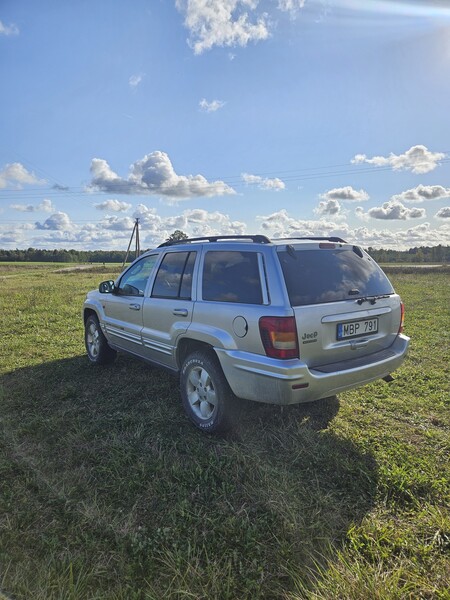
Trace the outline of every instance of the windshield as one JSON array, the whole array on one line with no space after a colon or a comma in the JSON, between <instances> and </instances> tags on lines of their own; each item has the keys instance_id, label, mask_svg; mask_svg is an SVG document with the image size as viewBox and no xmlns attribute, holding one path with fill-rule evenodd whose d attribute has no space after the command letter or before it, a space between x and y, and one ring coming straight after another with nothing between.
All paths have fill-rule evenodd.
<instances>
[{"instance_id":1,"label":"windshield","mask_svg":"<svg viewBox=\"0 0 450 600\"><path fill-rule=\"evenodd\" d=\"M356 299L368 296L375 296L395 293L392 286L380 267L367 255L355 251L351 248L320 249L308 250L296 250L292 247L287 251L280 251L278 255L282 268L290 300L292 306L340 301L348 299Z\"/></svg>"}]
</instances>

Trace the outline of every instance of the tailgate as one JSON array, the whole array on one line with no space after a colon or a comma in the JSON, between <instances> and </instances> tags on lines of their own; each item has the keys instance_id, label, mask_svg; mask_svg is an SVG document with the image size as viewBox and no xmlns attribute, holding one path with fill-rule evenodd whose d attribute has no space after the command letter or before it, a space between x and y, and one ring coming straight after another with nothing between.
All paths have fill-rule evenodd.
<instances>
[{"instance_id":1,"label":"tailgate","mask_svg":"<svg viewBox=\"0 0 450 600\"><path fill-rule=\"evenodd\" d=\"M362 357L388 348L394 341L398 333L401 319L401 303L387 277L373 259L360 248L342 241L332 242L294 243L279 247L278 256L282 269L290 302L296 317L300 359L312 367Z\"/></svg>"},{"instance_id":2,"label":"tailgate","mask_svg":"<svg viewBox=\"0 0 450 600\"><path fill-rule=\"evenodd\" d=\"M294 307L301 360L311 367L317 366L368 355L387 348L393 343L398 332L401 318L400 297L394 294L388 297L377 300L375 304L368 302L360 304L355 299L332 303Z\"/></svg>"}]
</instances>

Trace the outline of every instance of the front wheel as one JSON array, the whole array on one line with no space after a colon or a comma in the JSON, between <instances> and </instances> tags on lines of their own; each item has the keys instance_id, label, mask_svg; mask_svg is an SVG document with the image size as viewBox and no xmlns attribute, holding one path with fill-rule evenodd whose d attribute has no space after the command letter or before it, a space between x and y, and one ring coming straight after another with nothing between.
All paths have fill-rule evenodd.
<instances>
[{"instance_id":1,"label":"front wheel","mask_svg":"<svg viewBox=\"0 0 450 600\"><path fill-rule=\"evenodd\" d=\"M92 314L86 319L85 330L85 344L89 360L94 364L107 364L114 361L117 353L109 345L101 329L97 316Z\"/></svg>"},{"instance_id":2,"label":"front wheel","mask_svg":"<svg viewBox=\"0 0 450 600\"><path fill-rule=\"evenodd\" d=\"M201 430L213 433L223 432L231 427L236 409L236 400L216 359L204 351L198 351L188 356L182 367L180 380L182 401L185 412L194 425Z\"/></svg>"}]
</instances>

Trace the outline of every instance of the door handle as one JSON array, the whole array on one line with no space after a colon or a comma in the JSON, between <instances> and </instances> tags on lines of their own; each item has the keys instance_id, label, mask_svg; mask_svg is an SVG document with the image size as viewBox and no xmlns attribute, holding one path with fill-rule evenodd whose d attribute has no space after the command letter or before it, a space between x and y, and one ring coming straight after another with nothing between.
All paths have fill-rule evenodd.
<instances>
[{"instance_id":1,"label":"door handle","mask_svg":"<svg viewBox=\"0 0 450 600\"><path fill-rule=\"evenodd\" d=\"M133 310L140 310L140 305L138 304L129 304L129 308Z\"/></svg>"},{"instance_id":2,"label":"door handle","mask_svg":"<svg viewBox=\"0 0 450 600\"><path fill-rule=\"evenodd\" d=\"M182 316L187 316L188 314L188 310L186 309L173 309L173 315Z\"/></svg>"}]
</instances>

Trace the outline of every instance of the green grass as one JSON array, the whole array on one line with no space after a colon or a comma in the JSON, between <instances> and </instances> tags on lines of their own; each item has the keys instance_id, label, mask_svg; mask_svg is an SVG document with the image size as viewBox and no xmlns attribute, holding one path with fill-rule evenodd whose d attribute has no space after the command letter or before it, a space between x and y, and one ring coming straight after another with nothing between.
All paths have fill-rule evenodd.
<instances>
[{"instance_id":1,"label":"green grass","mask_svg":"<svg viewBox=\"0 0 450 600\"><path fill-rule=\"evenodd\" d=\"M448 360L449 284L446 273L395 274L390 277L406 304L406 332L413 337L409 357L390 385L380 382L341 395L338 401L319 402L310 407L278 407L248 404L238 428L226 437L216 438L197 433L182 413L176 378L122 355L112 367L90 367L84 353L81 307L85 292L116 273L107 271L54 273L55 266L29 267L0 271L0 588L6 598L44 600L266 599L364 599L449 598L450 572Z\"/></svg>"}]
</instances>

